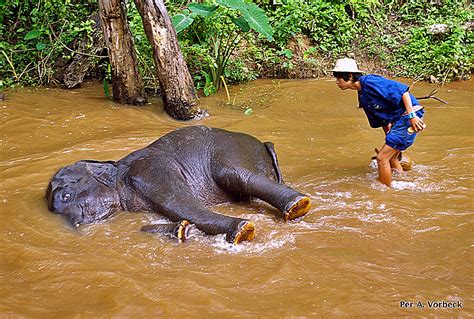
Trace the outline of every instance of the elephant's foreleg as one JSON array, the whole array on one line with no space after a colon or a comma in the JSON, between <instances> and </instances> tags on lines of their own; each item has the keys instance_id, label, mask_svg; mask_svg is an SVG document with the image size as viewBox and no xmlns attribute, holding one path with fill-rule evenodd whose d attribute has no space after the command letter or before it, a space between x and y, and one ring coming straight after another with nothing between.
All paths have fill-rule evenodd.
<instances>
[{"instance_id":1,"label":"elephant's foreleg","mask_svg":"<svg viewBox=\"0 0 474 319\"><path fill-rule=\"evenodd\" d=\"M225 234L228 241L236 244L245 240L251 241L254 237L254 224L250 220L227 216L212 212L197 199L191 192L187 183L177 170L172 167L165 170L154 170L152 164L143 163L138 167L140 174L131 175L127 180L130 190L138 197L148 204L146 209L160 213L167 217L174 222L186 220L193 224L199 229L207 234ZM154 163L158 167L168 167L164 164ZM164 181L157 185L156 181Z\"/></svg>"},{"instance_id":2,"label":"elephant's foreleg","mask_svg":"<svg viewBox=\"0 0 474 319\"><path fill-rule=\"evenodd\" d=\"M254 223L250 220L227 216L213 212L208 209L193 198L177 197L173 195L173 199L160 204L158 208L158 211L173 221L187 220L199 229L207 234L215 235L218 234L226 234L226 240L231 243L237 244L242 241L251 241L254 237Z\"/></svg>"},{"instance_id":3,"label":"elephant's foreleg","mask_svg":"<svg viewBox=\"0 0 474 319\"><path fill-rule=\"evenodd\" d=\"M140 231L151 233L159 233L163 234L168 235L173 238L175 238L182 242L186 241L188 239L189 229L190 223L186 220L182 220L174 223L166 223L145 225L141 227Z\"/></svg>"},{"instance_id":4,"label":"elephant's foreleg","mask_svg":"<svg viewBox=\"0 0 474 319\"><path fill-rule=\"evenodd\" d=\"M310 201L309 197L283 184L280 184L270 179L265 176L256 174L244 168L228 166L220 166L214 173L214 178L217 184L223 189L230 192L240 193L246 195L259 198L265 201L280 210L285 220L291 220L303 216L309 211L310 205Z\"/></svg>"}]
</instances>

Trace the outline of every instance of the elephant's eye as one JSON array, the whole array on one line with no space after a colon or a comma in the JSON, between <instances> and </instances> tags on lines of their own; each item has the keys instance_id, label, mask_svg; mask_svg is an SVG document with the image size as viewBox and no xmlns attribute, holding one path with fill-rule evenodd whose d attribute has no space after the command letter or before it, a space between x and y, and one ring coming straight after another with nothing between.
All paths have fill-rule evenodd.
<instances>
[{"instance_id":1,"label":"elephant's eye","mask_svg":"<svg viewBox=\"0 0 474 319\"><path fill-rule=\"evenodd\" d=\"M64 201L68 201L71 197L71 194L66 192L66 194L65 192L62 196L62 200Z\"/></svg>"}]
</instances>

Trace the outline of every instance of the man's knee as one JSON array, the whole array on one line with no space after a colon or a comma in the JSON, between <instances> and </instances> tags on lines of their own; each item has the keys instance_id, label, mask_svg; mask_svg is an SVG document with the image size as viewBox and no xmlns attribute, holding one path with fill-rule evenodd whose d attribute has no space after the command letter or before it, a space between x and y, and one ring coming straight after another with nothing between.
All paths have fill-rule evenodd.
<instances>
[{"instance_id":1,"label":"man's knee","mask_svg":"<svg viewBox=\"0 0 474 319\"><path fill-rule=\"evenodd\" d=\"M384 163L388 163L390 161L391 157L392 156L388 156L390 155L383 152L379 152L376 157L377 163L379 164Z\"/></svg>"}]
</instances>

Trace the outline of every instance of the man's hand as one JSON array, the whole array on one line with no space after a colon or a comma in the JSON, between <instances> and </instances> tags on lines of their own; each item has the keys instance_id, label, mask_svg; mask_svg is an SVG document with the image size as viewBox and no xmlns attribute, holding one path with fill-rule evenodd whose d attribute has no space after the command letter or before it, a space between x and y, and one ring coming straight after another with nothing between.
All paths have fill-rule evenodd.
<instances>
[{"instance_id":1,"label":"man's hand","mask_svg":"<svg viewBox=\"0 0 474 319\"><path fill-rule=\"evenodd\" d=\"M425 128L426 126L422 119L421 119L416 116L415 117L409 120L411 125L411 126L415 132L422 132Z\"/></svg>"}]
</instances>

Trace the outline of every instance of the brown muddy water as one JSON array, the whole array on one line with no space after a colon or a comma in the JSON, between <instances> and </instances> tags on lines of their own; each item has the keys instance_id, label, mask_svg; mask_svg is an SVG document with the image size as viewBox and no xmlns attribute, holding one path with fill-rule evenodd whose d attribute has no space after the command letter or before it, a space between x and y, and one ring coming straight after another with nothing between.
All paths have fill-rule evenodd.
<instances>
[{"instance_id":1,"label":"brown muddy water","mask_svg":"<svg viewBox=\"0 0 474 319\"><path fill-rule=\"evenodd\" d=\"M159 99L144 108L120 107L105 99L100 85L91 85L78 90L35 89L12 92L1 102L0 253L0 318L87 318L91 317L144 318L213 318L454 317L467 318L474 316L473 226L474 82L459 82L439 88L437 96L449 102L446 106L434 100L425 101L428 129L419 136L414 146L408 152L416 164L411 172L395 176L393 189L387 189L376 181L376 171L369 166L374 147L382 146L384 137L382 129L370 129L362 111L356 107L356 91L339 91L333 79L301 81L258 81L230 88L231 101L227 105L225 92L201 100L212 116L202 120L184 123L172 120L164 114ZM256 240L234 247L226 244L223 236L207 236L194 229L188 242L180 244L161 235L152 235L138 232L141 225L164 220L160 215L123 212L105 222L81 227L77 232L72 230L62 217L48 212L43 193L50 178L60 167L82 159L117 160L176 128L200 124L248 133L275 144L284 178L288 184L310 195L314 203L310 213L300 220L286 223L275 217L263 203L227 204L216 207L217 212L253 219L257 228ZM428 301L453 302L463 308L429 308ZM418 82L411 91L416 95L426 95L433 87ZM414 302L413 307L403 308L400 301Z\"/></svg>"}]
</instances>

